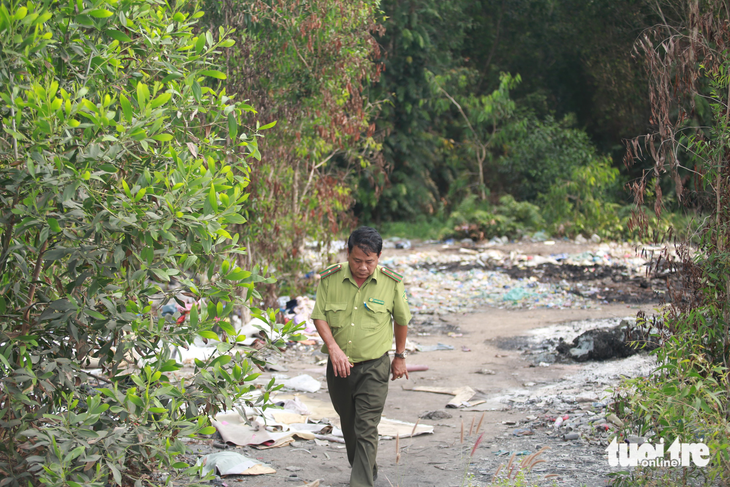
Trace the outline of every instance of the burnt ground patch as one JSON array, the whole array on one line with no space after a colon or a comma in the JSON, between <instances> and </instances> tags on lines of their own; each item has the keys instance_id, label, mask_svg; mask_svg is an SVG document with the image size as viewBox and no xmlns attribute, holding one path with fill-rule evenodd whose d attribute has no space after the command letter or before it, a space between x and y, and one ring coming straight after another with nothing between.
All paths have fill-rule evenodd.
<instances>
[{"instance_id":1,"label":"burnt ground patch","mask_svg":"<svg viewBox=\"0 0 730 487\"><path fill-rule=\"evenodd\" d=\"M412 322L409 326L409 332L414 332L418 335L447 335L450 333L458 334L463 333L458 325L449 323L438 319L423 319L425 320Z\"/></svg>"},{"instance_id":2,"label":"burnt ground patch","mask_svg":"<svg viewBox=\"0 0 730 487\"><path fill-rule=\"evenodd\" d=\"M600 302L634 304L657 303L663 302L670 285L674 290L682 286L677 271L668 267L653 270L651 275L634 275L624 266L617 265L613 266L597 265L584 266L572 264L558 264L548 263L535 266L511 266L497 265L491 262L474 261L467 264L459 262L422 264L415 267L442 272L469 271L475 269L503 272L515 280L535 280L545 283L564 283L572 293Z\"/></svg>"},{"instance_id":3,"label":"burnt ground patch","mask_svg":"<svg viewBox=\"0 0 730 487\"><path fill-rule=\"evenodd\" d=\"M499 337L488 340L503 350L520 351L533 366L540 363L600 361L629 357L636 354L653 350L658 347L659 343L651 326L646 324L638 325L633 320L622 320L618 325L606 327L600 323L605 321L601 320L595 323L596 328L589 328L582 332L571 340L566 340L559 331L553 336L538 340L533 337L523 336Z\"/></svg>"},{"instance_id":4,"label":"burnt ground patch","mask_svg":"<svg viewBox=\"0 0 730 487\"><path fill-rule=\"evenodd\" d=\"M617 302L631 304L636 304L662 302L670 286L679 287L679 279L677 274L672 268L661 269L652 275L646 276L632 275L625 266L604 266L600 265L584 266L569 264L558 265L549 263L531 267L516 267L500 269L514 279L530 279L534 278L545 283L563 283L569 286L570 291L581 296L603 302Z\"/></svg>"}]
</instances>

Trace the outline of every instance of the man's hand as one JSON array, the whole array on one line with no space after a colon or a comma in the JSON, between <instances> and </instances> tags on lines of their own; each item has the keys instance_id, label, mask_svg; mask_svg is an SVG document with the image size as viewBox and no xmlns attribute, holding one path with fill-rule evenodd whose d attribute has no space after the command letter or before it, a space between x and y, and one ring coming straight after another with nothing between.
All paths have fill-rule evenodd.
<instances>
[{"instance_id":1,"label":"man's hand","mask_svg":"<svg viewBox=\"0 0 730 487\"><path fill-rule=\"evenodd\" d=\"M405 361L405 359L395 357L391 364L391 368L392 376L391 380L395 380L404 376L407 379L409 379L408 373Z\"/></svg>"},{"instance_id":2,"label":"man's hand","mask_svg":"<svg viewBox=\"0 0 730 487\"><path fill-rule=\"evenodd\" d=\"M334 375L337 377L344 378L350 376L350 369L354 366L349 361L346 355L340 348L335 345L333 348L328 348L329 357L333 367Z\"/></svg>"},{"instance_id":3,"label":"man's hand","mask_svg":"<svg viewBox=\"0 0 730 487\"><path fill-rule=\"evenodd\" d=\"M354 365L349 362L349 360L346 355L337 344L334 338L328 323L322 320L315 319L314 322L316 328L320 336L326 344L329 356L329 359L332 364L334 373L336 377L344 378L350 376L350 368Z\"/></svg>"}]
</instances>

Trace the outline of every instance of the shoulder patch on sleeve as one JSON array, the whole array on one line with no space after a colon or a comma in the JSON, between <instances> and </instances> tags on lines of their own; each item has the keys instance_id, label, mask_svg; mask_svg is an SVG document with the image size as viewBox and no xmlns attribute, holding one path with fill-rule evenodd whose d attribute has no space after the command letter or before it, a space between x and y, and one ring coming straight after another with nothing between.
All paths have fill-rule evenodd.
<instances>
[{"instance_id":1,"label":"shoulder patch on sleeve","mask_svg":"<svg viewBox=\"0 0 730 487\"><path fill-rule=\"evenodd\" d=\"M383 274L397 282L402 282L403 278L404 277L400 274L399 274L392 270L385 267L381 267L381 271Z\"/></svg>"},{"instance_id":2,"label":"shoulder patch on sleeve","mask_svg":"<svg viewBox=\"0 0 730 487\"><path fill-rule=\"evenodd\" d=\"M334 264L319 273L320 277L321 278L325 278L337 272L342 268L342 264Z\"/></svg>"}]
</instances>

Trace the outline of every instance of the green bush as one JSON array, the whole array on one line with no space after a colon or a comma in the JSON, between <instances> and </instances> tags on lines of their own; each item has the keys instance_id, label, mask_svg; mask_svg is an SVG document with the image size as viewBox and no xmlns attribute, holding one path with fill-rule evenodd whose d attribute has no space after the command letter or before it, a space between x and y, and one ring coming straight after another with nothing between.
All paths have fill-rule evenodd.
<instances>
[{"instance_id":1,"label":"green bush","mask_svg":"<svg viewBox=\"0 0 730 487\"><path fill-rule=\"evenodd\" d=\"M550 233L557 236L569 236L597 234L602 237L620 236L626 228L616 213L620 205L613 201L613 193L618 182L619 170L613 167L610 158L591 159L586 165L573 168L568 180L560 180L551 186L547 193L539 195L538 200Z\"/></svg>"},{"instance_id":2,"label":"green bush","mask_svg":"<svg viewBox=\"0 0 730 487\"><path fill-rule=\"evenodd\" d=\"M510 195L503 196L499 201L499 205L493 206L487 202L480 202L476 195L470 195L463 200L454 212L452 212L440 234L440 238L471 238L477 241L498 236L506 236L510 238L518 238L522 235L540 228L542 221L538 207L528 202L518 202Z\"/></svg>"},{"instance_id":3,"label":"green bush","mask_svg":"<svg viewBox=\"0 0 730 487\"><path fill-rule=\"evenodd\" d=\"M711 456L710 463L704 467L693 466L668 472L652 468L640 469L627 476L619 477L617 485L657 485L656 480L663 480L665 485L686 485L687 478L705 485L721 485L720 479L727 479L730 475L730 444L728 435L730 428L728 402L728 371L720 357L713 357L708 348L708 333L715 329L712 321L717 319L695 311L684 317L706 325L697 330L689 323L676 333L654 352L660 366L652 376L626 380L616 392L616 412L628 423L624 433L645 437L651 443L659 443L662 439L667 447L677 439L683 442L702 442L708 446Z\"/></svg>"},{"instance_id":4,"label":"green bush","mask_svg":"<svg viewBox=\"0 0 730 487\"><path fill-rule=\"evenodd\" d=\"M0 486L57 486L156 485L198 472L178 458L185 449L182 439L215 432L208 419L218 411L251 399L257 359L250 351L235 347L241 339L226 320L245 301L239 297L242 287L250 298L257 295L254 285L264 279L236 266L234 256L244 251L227 229L246 220L241 216L247 196L248 168L244 156L258 156L257 131L244 122L255 109L228 97L217 81L226 77L212 62L222 50L233 45L226 31L193 33L202 12L184 2L80 0L76 2L4 2L0 7L0 90L2 122L0 154ZM215 352L208 360L196 360L190 377L184 381L173 375L183 367L172 351L189 346L197 338L215 341ZM194 301L187 320L177 322L161 316L158 304ZM284 326L278 344L294 330ZM156 470L169 475L167 480L153 476Z\"/></svg>"}]
</instances>

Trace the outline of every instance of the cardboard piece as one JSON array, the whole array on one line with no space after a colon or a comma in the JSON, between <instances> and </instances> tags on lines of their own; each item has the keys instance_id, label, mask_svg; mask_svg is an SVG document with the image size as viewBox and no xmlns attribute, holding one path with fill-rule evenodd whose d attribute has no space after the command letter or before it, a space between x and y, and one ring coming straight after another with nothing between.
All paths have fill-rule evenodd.
<instances>
[{"instance_id":1,"label":"cardboard piece","mask_svg":"<svg viewBox=\"0 0 730 487\"><path fill-rule=\"evenodd\" d=\"M454 397L446 405L447 408L454 408L471 407L475 404L468 402L476 393L470 386L463 386L456 389L445 387L430 387L418 386L412 388L413 391L453 395Z\"/></svg>"},{"instance_id":2,"label":"cardboard piece","mask_svg":"<svg viewBox=\"0 0 730 487\"><path fill-rule=\"evenodd\" d=\"M220 476L235 475L252 475L273 474L277 471L257 461L246 457L236 452L220 452L202 456L196 464L203 465L203 474L205 475L215 469Z\"/></svg>"},{"instance_id":3,"label":"cardboard piece","mask_svg":"<svg viewBox=\"0 0 730 487\"><path fill-rule=\"evenodd\" d=\"M215 419L211 421L213 426L218 430L224 442L242 446L250 445L255 446L260 449L264 449L284 446L294 441L294 437L298 437L306 440L311 440L315 438L313 433L306 431L298 431L288 428L282 423L270 423L266 426L270 428L278 428L283 431L269 431L259 422L255 421L250 425L237 413L218 414Z\"/></svg>"},{"instance_id":4,"label":"cardboard piece","mask_svg":"<svg viewBox=\"0 0 730 487\"><path fill-rule=\"evenodd\" d=\"M446 407L451 408L470 407L469 401L476 393L473 389L468 386L463 387L458 389L453 393L455 394L453 399L447 403Z\"/></svg>"},{"instance_id":5,"label":"cardboard piece","mask_svg":"<svg viewBox=\"0 0 730 487\"><path fill-rule=\"evenodd\" d=\"M421 423L416 424L382 417L382 418L378 427L378 435L383 436L394 437L398 436L403 438L425 434L433 434L434 426Z\"/></svg>"}]
</instances>

